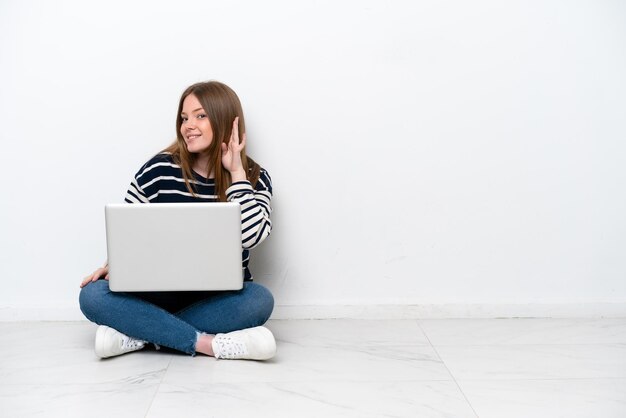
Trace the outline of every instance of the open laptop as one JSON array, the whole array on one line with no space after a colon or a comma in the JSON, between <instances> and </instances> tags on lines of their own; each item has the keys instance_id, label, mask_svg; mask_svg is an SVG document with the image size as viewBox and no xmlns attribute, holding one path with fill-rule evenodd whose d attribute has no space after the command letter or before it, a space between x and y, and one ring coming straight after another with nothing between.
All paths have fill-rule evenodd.
<instances>
[{"instance_id":1,"label":"open laptop","mask_svg":"<svg viewBox=\"0 0 626 418\"><path fill-rule=\"evenodd\" d=\"M106 232L109 269L109 286L112 291L192 291L239 290L243 285L241 223L240 203L193 203L109 204L105 206Z\"/></svg>"}]
</instances>

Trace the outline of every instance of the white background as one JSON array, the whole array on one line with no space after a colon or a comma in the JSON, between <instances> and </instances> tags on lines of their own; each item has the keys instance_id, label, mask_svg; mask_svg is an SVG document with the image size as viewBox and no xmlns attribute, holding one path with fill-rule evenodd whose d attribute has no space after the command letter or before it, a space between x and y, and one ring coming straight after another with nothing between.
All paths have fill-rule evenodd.
<instances>
[{"instance_id":1,"label":"white background","mask_svg":"<svg viewBox=\"0 0 626 418\"><path fill-rule=\"evenodd\" d=\"M151 156L175 138L175 114L180 94L190 83L211 79L223 80L240 95L246 116L250 153L274 178L274 233L253 255L256 280L272 289L279 307L369 305L418 306L606 304L626 303L626 3L619 1L307 1L236 1L106 2L1 0L0 5L0 131L3 152L0 251L0 318L78 318L78 282L106 259L103 204L121 201L133 174Z\"/></svg>"}]
</instances>

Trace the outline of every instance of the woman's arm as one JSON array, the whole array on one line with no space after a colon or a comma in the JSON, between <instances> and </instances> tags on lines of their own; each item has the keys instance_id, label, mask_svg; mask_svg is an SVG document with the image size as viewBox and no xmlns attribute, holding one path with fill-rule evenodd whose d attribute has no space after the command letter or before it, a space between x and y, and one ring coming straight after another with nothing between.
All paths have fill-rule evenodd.
<instances>
[{"instance_id":1,"label":"woman's arm","mask_svg":"<svg viewBox=\"0 0 626 418\"><path fill-rule=\"evenodd\" d=\"M272 225L270 220L272 191L271 179L267 171L262 169L255 190L247 179L241 159L241 153L246 143L246 134L242 134L240 141L238 126L238 118L234 119L229 144L221 143L222 157L222 165L231 173L232 184L226 191L226 197L229 202L238 202L241 206L242 230L242 245L244 249L251 249L260 244L271 232Z\"/></svg>"},{"instance_id":2,"label":"woman's arm","mask_svg":"<svg viewBox=\"0 0 626 418\"><path fill-rule=\"evenodd\" d=\"M244 249L250 249L255 247L271 234L272 225L270 217L271 211L272 186L270 177L266 170L262 169L255 189L254 190L250 182L246 180L234 182L226 191L227 200L231 202L238 202L241 206L242 232L242 245Z\"/></svg>"}]
</instances>

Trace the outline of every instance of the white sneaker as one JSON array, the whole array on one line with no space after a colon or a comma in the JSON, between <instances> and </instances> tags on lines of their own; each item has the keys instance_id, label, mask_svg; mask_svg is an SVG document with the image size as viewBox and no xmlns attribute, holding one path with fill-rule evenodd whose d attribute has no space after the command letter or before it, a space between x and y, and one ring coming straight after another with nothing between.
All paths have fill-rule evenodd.
<instances>
[{"instance_id":1,"label":"white sneaker","mask_svg":"<svg viewBox=\"0 0 626 418\"><path fill-rule=\"evenodd\" d=\"M224 359L235 359L266 360L272 358L276 352L276 345L274 337L270 330L264 327L261 326L232 332L225 334L218 334L213 338L212 347L214 352L215 358Z\"/></svg>"},{"instance_id":2,"label":"white sneaker","mask_svg":"<svg viewBox=\"0 0 626 418\"><path fill-rule=\"evenodd\" d=\"M96 334L95 345L95 355L101 358L105 358L115 356L142 349L146 343L146 342L129 337L108 326L99 326Z\"/></svg>"}]
</instances>

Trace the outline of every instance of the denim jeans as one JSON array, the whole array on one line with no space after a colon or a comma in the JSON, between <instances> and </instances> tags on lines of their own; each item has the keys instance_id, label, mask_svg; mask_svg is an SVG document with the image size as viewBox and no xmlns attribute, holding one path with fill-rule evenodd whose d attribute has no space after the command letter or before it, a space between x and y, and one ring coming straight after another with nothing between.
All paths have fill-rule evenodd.
<instances>
[{"instance_id":1,"label":"denim jeans","mask_svg":"<svg viewBox=\"0 0 626 418\"><path fill-rule=\"evenodd\" d=\"M82 287L79 298L80 308L87 319L99 325L106 325L131 337L167 347L195 356L195 347L199 333L216 334L263 325L270 317L274 304L273 296L267 288L252 282L244 282L243 290L235 291L204 292L111 292L108 281L101 279Z\"/></svg>"}]
</instances>

